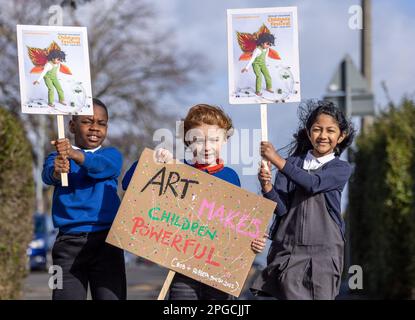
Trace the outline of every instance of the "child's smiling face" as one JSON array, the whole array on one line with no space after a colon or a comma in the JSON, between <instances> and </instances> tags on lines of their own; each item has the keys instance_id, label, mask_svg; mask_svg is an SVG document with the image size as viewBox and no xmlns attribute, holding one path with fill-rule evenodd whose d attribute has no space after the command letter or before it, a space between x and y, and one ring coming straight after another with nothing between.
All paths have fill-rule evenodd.
<instances>
[{"instance_id":1,"label":"child's smiling face","mask_svg":"<svg viewBox=\"0 0 415 320\"><path fill-rule=\"evenodd\" d=\"M57 64L61 62L59 58L54 58L53 60L52 58L52 63L55 64Z\"/></svg>"},{"instance_id":2,"label":"child's smiling face","mask_svg":"<svg viewBox=\"0 0 415 320\"><path fill-rule=\"evenodd\" d=\"M94 115L82 116L78 116L74 118L76 119L70 121L70 130L75 136L75 143L77 147L84 149L94 149L101 146L106 137L107 133L108 123L108 116L106 110L102 107L98 105L94 104Z\"/></svg>"},{"instance_id":3,"label":"child's smiling face","mask_svg":"<svg viewBox=\"0 0 415 320\"><path fill-rule=\"evenodd\" d=\"M210 166L217 165L216 160L220 157L220 153L223 146L226 141L226 134L225 130L215 125L202 124L189 130L186 134L186 138L191 142L189 147L190 147L197 162L201 164L205 164Z\"/></svg>"},{"instance_id":4,"label":"child's smiling face","mask_svg":"<svg viewBox=\"0 0 415 320\"><path fill-rule=\"evenodd\" d=\"M346 136L344 132L341 132L339 126L337 122L332 116L325 114L320 114L310 129L308 133L310 141L313 146L313 155L316 157L321 157L329 154L333 152L337 145L343 141Z\"/></svg>"}]
</instances>

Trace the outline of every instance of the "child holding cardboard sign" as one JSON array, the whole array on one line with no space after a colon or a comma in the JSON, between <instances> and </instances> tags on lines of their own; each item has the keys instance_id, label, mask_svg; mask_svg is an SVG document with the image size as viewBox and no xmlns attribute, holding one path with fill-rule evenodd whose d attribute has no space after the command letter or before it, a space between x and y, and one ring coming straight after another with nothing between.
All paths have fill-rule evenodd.
<instances>
[{"instance_id":1,"label":"child holding cardboard sign","mask_svg":"<svg viewBox=\"0 0 415 320\"><path fill-rule=\"evenodd\" d=\"M343 266L345 225L341 215L341 193L351 174L351 168L348 162L338 159L342 152L352 143L355 132L351 124L342 111L327 101L310 102L302 105L300 110L301 124L299 130L295 136L295 142L290 156L286 161L277 153L271 143L263 141L261 145L261 156L279 169L274 185L270 184L271 174L267 168L261 167L259 177L264 197L277 202L276 214L271 233L272 244L267 259L268 265L250 289L261 295L273 296L279 299L294 299L327 300L334 299L339 291Z\"/></svg>"},{"instance_id":2,"label":"child holding cardboard sign","mask_svg":"<svg viewBox=\"0 0 415 320\"><path fill-rule=\"evenodd\" d=\"M106 137L108 124L108 112L106 107L99 99L93 99L94 116L73 116L70 122L70 131L74 134L76 146L72 146L68 139L62 139L52 142L55 146L57 151L50 154L45 161L42 176L44 183L55 186L53 198L52 213L54 224L59 230L52 252L53 264L62 268L63 286L53 290L53 300L75 300L87 298L87 289L89 284L93 299L117 300L126 298L126 280L123 250L105 243L106 237L120 204L120 200L117 194L117 179L120 174L122 165L122 156L117 149L110 147L103 148L102 144ZM68 173L69 179L69 187L61 187L60 182L60 173Z\"/></svg>"},{"instance_id":3,"label":"child holding cardboard sign","mask_svg":"<svg viewBox=\"0 0 415 320\"><path fill-rule=\"evenodd\" d=\"M193 163L185 163L214 176L240 187L240 181L238 175L233 169L224 166L223 161L219 158L222 147L232 132L232 121L219 107L203 104L192 106L184 120L184 139L185 145L191 149L194 159ZM226 293L204 284L179 273L174 276L170 289L169 300L227 300L232 298ZM157 160L161 162L169 162L173 157L171 153L164 149L158 149L156 153ZM138 162L135 162L127 172L122 182L123 189L126 190L130 182ZM252 249L257 253L262 251L265 246L265 236L254 240L251 244Z\"/></svg>"}]
</instances>

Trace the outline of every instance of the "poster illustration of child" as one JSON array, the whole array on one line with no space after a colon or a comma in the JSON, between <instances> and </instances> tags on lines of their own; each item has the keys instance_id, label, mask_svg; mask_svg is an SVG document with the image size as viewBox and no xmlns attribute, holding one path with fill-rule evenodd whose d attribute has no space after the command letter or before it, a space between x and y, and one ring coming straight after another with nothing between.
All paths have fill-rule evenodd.
<instances>
[{"instance_id":1,"label":"poster illustration of child","mask_svg":"<svg viewBox=\"0 0 415 320\"><path fill-rule=\"evenodd\" d=\"M27 25L17 25L17 39L21 104L23 113L38 114L93 115L92 100L92 91L89 62L87 31L86 27L49 26Z\"/></svg>"},{"instance_id":2,"label":"poster illustration of child","mask_svg":"<svg viewBox=\"0 0 415 320\"><path fill-rule=\"evenodd\" d=\"M60 104L65 105L64 96L64 92L58 79L57 74L60 72L70 75L72 74L69 68L61 63L65 61L66 55L55 42L53 42L48 49L43 50L36 48L28 48L30 58L35 67L31 71L31 73L36 73L41 72L39 78L33 82L33 85L37 85L43 79L48 91L48 104L50 107L54 107L54 89L57 91Z\"/></svg>"},{"instance_id":3,"label":"poster illustration of child","mask_svg":"<svg viewBox=\"0 0 415 320\"><path fill-rule=\"evenodd\" d=\"M301 102L300 86L297 11L296 7L277 7L273 8L231 9L227 10L228 23L228 63L229 85L229 104L259 104L293 102Z\"/></svg>"},{"instance_id":4,"label":"poster illustration of child","mask_svg":"<svg viewBox=\"0 0 415 320\"><path fill-rule=\"evenodd\" d=\"M245 57L249 57L249 48L252 48L254 44L256 46L248 63L240 72L247 72L252 65L256 78L255 89L255 95L261 96L262 80L262 75L264 76L266 84L266 91L273 93L272 86L272 79L266 64L267 57L278 60L281 59L277 52L269 47L276 45L275 44L275 39L274 35L270 34L268 29L264 24L257 34L252 35L248 34L244 35L238 32L238 42L244 54L239 58L244 61Z\"/></svg>"}]
</instances>

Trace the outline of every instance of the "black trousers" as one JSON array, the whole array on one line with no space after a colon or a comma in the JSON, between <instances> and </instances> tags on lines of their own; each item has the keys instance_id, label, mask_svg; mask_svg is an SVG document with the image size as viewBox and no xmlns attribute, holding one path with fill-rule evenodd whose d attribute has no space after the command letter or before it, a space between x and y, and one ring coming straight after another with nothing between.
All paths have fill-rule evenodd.
<instances>
[{"instance_id":1,"label":"black trousers","mask_svg":"<svg viewBox=\"0 0 415 320\"><path fill-rule=\"evenodd\" d=\"M123 250L106 243L105 240L109 230L90 233L72 234L67 234L59 233L52 250L53 265L62 267L62 289L53 289L52 300L85 300L87 296L88 283L90 288L92 299L97 300L126 300L126 279L124 257Z\"/></svg>"},{"instance_id":2,"label":"black trousers","mask_svg":"<svg viewBox=\"0 0 415 320\"><path fill-rule=\"evenodd\" d=\"M209 286L178 273L176 273L171 284L169 292L169 300L233 300L232 296L226 293Z\"/></svg>"}]
</instances>

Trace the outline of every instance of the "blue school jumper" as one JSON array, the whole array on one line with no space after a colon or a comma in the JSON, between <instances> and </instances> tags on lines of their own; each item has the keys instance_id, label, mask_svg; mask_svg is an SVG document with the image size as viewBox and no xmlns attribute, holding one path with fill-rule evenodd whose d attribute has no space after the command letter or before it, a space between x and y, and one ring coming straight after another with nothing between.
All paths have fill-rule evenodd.
<instances>
[{"instance_id":1,"label":"blue school jumper","mask_svg":"<svg viewBox=\"0 0 415 320\"><path fill-rule=\"evenodd\" d=\"M192 279L179 273L177 273L173 279L169 292L169 300L229 300L233 298L226 293ZM232 169L228 167L224 167L223 164L208 168L202 170L216 177L240 187L240 180L236 172ZM124 177L122 182L122 186L125 191L127 189L137 165L137 160L127 172ZM196 166L185 161L183 162L194 167Z\"/></svg>"},{"instance_id":2,"label":"blue school jumper","mask_svg":"<svg viewBox=\"0 0 415 320\"><path fill-rule=\"evenodd\" d=\"M272 242L267 258L267 266L253 284L251 290L258 295L274 296L278 299L334 299L339 291L343 267L344 247L344 222L341 216L341 193L351 174L351 166L346 162L341 160L337 157L325 164L317 170L306 170L302 168L306 154L288 158L284 168L278 173L272 190L263 196L277 202L276 215L270 234Z\"/></svg>"},{"instance_id":3,"label":"blue school jumper","mask_svg":"<svg viewBox=\"0 0 415 320\"><path fill-rule=\"evenodd\" d=\"M51 153L46 159L43 168L42 177L44 184L56 186L53 194L52 215L54 224L61 232L66 233L94 232L109 229L114 219L120 204L120 200L117 193L118 179L121 171L122 163L122 155L118 150L112 147L102 148L94 152L84 152L85 160L82 165L78 165L74 160L70 159L70 171L68 175L69 187L61 187L61 180L57 180L53 177L54 165L54 161L57 154L56 152Z\"/></svg>"},{"instance_id":4,"label":"blue school jumper","mask_svg":"<svg viewBox=\"0 0 415 320\"><path fill-rule=\"evenodd\" d=\"M92 299L105 300L126 300L126 276L123 250L106 243L105 239L117 212L120 202L117 192L118 178L120 174L122 165L122 156L118 150L111 147L93 150L81 150L85 156L84 164L79 165L71 159L68 177L69 187L62 187L61 182L53 177L54 163L57 153L51 153L45 161L42 176L44 183L55 186L53 197L52 214L55 227L59 228L59 233L54 244L52 251L53 264L62 267L62 289L53 289L52 300L86 300L88 287L90 288Z\"/></svg>"}]
</instances>

